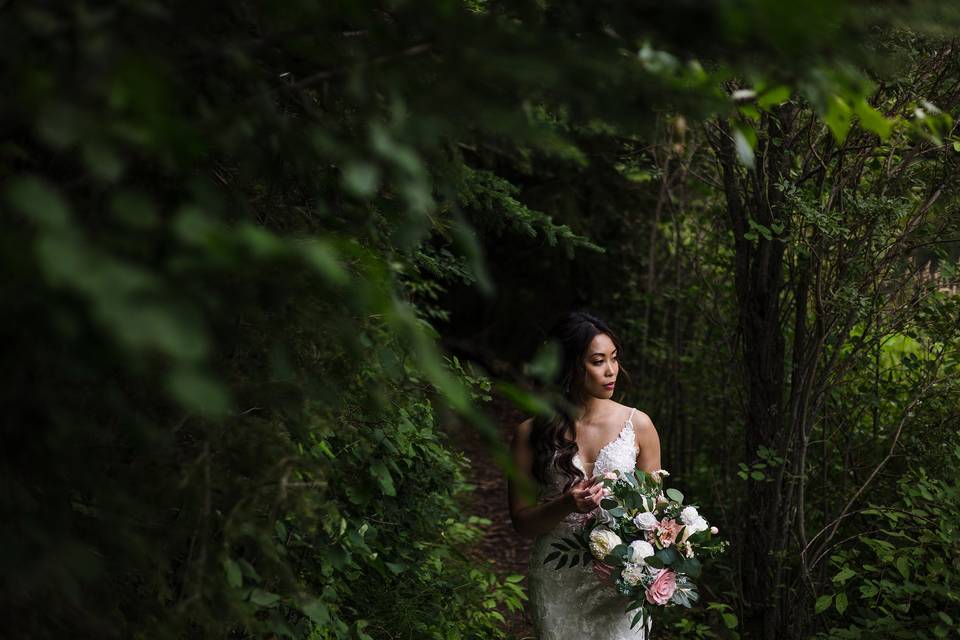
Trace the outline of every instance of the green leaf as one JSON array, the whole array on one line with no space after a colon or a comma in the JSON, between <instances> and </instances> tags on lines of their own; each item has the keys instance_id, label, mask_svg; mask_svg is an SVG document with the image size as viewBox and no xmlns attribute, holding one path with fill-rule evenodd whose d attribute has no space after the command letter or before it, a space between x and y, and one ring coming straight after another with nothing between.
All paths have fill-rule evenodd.
<instances>
[{"instance_id":1,"label":"green leaf","mask_svg":"<svg viewBox=\"0 0 960 640\"><path fill-rule=\"evenodd\" d=\"M738 112L745 117L755 122L759 122L761 116L760 112L757 107L749 103L738 106Z\"/></svg>"},{"instance_id":2,"label":"green leaf","mask_svg":"<svg viewBox=\"0 0 960 640\"><path fill-rule=\"evenodd\" d=\"M866 584L859 587L861 593L861 597L866 598L871 598L876 595L879 591L878 587L873 584Z\"/></svg>"},{"instance_id":3,"label":"green leaf","mask_svg":"<svg viewBox=\"0 0 960 640\"><path fill-rule=\"evenodd\" d=\"M835 606L838 613L842 615L846 610L848 605L848 601L847 596L845 592L840 592L836 594L835 602Z\"/></svg>"},{"instance_id":4,"label":"green leaf","mask_svg":"<svg viewBox=\"0 0 960 640\"><path fill-rule=\"evenodd\" d=\"M741 164L748 168L753 169L755 165L755 158L753 146L750 143L746 134L739 127L735 129L733 136L736 154Z\"/></svg>"},{"instance_id":5,"label":"green leaf","mask_svg":"<svg viewBox=\"0 0 960 640\"><path fill-rule=\"evenodd\" d=\"M851 127L851 109L843 99L839 96L833 95L829 101L827 111L823 116L824 120L834 137L837 143L842 143L845 139Z\"/></svg>"},{"instance_id":6,"label":"green leaf","mask_svg":"<svg viewBox=\"0 0 960 640\"><path fill-rule=\"evenodd\" d=\"M65 229L69 220L69 211L66 203L56 190L44 180L32 176L17 179L12 182L7 189L7 199L11 206L38 224L49 229Z\"/></svg>"},{"instance_id":7,"label":"green leaf","mask_svg":"<svg viewBox=\"0 0 960 640\"><path fill-rule=\"evenodd\" d=\"M637 598L637 599L630 603L628 607L625 611L627 613L640 607L644 606L644 602L641 596Z\"/></svg>"},{"instance_id":8,"label":"green leaf","mask_svg":"<svg viewBox=\"0 0 960 640\"><path fill-rule=\"evenodd\" d=\"M670 547L662 549L657 549L655 552L655 556L661 560L666 565L670 565L677 561L679 557L675 549Z\"/></svg>"},{"instance_id":9,"label":"green leaf","mask_svg":"<svg viewBox=\"0 0 960 640\"><path fill-rule=\"evenodd\" d=\"M841 571L832 578L832 581L838 583L842 583L852 577L857 573L848 567L844 567Z\"/></svg>"},{"instance_id":10,"label":"green leaf","mask_svg":"<svg viewBox=\"0 0 960 640\"><path fill-rule=\"evenodd\" d=\"M231 587L238 588L242 586L242 574L241 569L237 562L230 558L226 558L223 563L225 569L227 581Z\"/></svg>"},{"instance_id":11,"label":"green leaf","mask_svg":"<svg viewBox=\"0 0 960 640\"><path fill-rule=\"evenodd\" d=\"M250 596L250 601L264 607L270 607L276 604L280 599L279 595L269 592L259 588L254 588Z\"/></svg>"},{"instance_id":12,"label":"green leaf","mask_svg":"<svg viewBox=\"0 0 960 640\"><path fill-rule=\"evenodd\" d=\"M823 595L818 598L815 604L815 613L819 614L821 613L830 607L833 601L833 595Z\"/></svg>"},{"instance_id":13,"label":"green leaf","mask_svg":"<svg viewBox=\"0 0 960 640\"><path fill-rule=\"evenodd\" d=\"M378 480L381 490L386 496L395 496L396 492L391 473L384 463L380 462L376 462L371 467L371 471L376 479Z\"/></svg>"},{"instance_id":14,"label":"green leaf","mask_svg":"<svg viewBox=\"0 0 960 640\"><path fill-rule=\"evenodd\" d=\"M684 496L678 489L670 488L665 491L666 496L670 499L682 504Z\"/></svg>"},{"instance_id":15,"label":"green leaf","mask_svg":"<svg viewBox=\"0 0 960 640\"><path fill-rule=\"evenodd\" d=\"M901 556L896 559L895 565L898 570L904 579L909 579L910 573L910 566L908 558L905 556Z\"/></svg>"},{"instance_id":16,"label":"green leaf","mask_svg":"<svg viewBox=\"0 0 960 640\"><path fill-rule=\"evenodd\" d=\"M892 125L879 111L874 108L862 97L860 100L855 103L855 111L863 128L876 133L882 141L886 141L890 136Z\"/></svg>"},{"instance_id":17,"label":"green leaf","mask_svg":"<svg viewBox=\"0 0 960 640\"><path fill-rule=\"evenodd\" d=\"M328 624L330 619L328 607L322 602L318 600L313 600L300 607L304 614L319 625L324 625Z\"/></svg>"},{"instance_id":18,"label":"green leaf","mask_svg":"<svg viewBox=\"0 0 960 640\"><path fill-rule=\"evenodd\" d=\"M349 281L349 275L339 261L339 257L335 247L328 242L317 238L313 238L299 245L305 261L316 269L318 273L334 285L343 285Z\"/></svg>"},{"instance_id":19,"label":"green leaf","mask_svg":"<svg viewBox=\"0 0 960 640\"><path fill-rule=\"evenodd\" d=\"M779 85L764 92L758 97L757 104L759 108L766 110L773 106L781 104L790 99L791 92L790 87L783 85Z\"/></svg>"},{"instance_id":20,"label":"green leaf","mask_svg":"<svg viewBox=\"0 0 960 640\"><path fill-rule=\"evenodd\" d=\"M171 395L175 399L187 410L211 417L223 416L229 412L231 405L230 397L227 391L219 381L192 366L181 366L173 369L167 376L167 388Z\"/></svg>"},{"instance_id":21,"label":"green leaf","mask_svg":"<svg viewBox=\"0 0 960 640\"><path fill-rule=\"evenodd\" d=\"M721 616L725 626L729 629L733 629L737 627L739 622L738 618L735 614L731 613L722 613Z\"/></svg>"},{"instance_id":22,"label":"green leaf","mask_svg":"<svg viewBox=\"0 0 960 640\"><path fill-rule=\"evenodd\" d=\"M350 163L344 168L343 175L343 182L346 189L355 195L362 198L370 196L374 194L378 186L379 180L379 170L375 165L365 162L359 161Z\"/></svg>"},{"instance_id":23,"label":"green leaf","mask_svg":"<svg viewBox=\"0 0 960 640\"><path fill-rule=\"evenodd\" d=\"M258 573L255 569L246 559L241 559L237 561L239 565L244 576L258 582L262 579L261 578Z\"/></svg>"}]
</instances>

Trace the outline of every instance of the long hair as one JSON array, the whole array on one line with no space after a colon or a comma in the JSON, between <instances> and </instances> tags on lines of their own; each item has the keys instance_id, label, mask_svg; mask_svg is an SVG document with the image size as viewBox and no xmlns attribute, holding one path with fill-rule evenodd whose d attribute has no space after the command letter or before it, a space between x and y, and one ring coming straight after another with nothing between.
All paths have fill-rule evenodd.
<instances>
[{"instance_id":1,"label":"long hair","mask_svg":"<svg viewBox=\"0 0 960 640\"><path fill-rule=\"evenodd\" d=\"M619 339L604 321L589 313L582 311L572 311L561 316L548 333L547 342L553 342L559 345L561 353L560 369L553 381L553 412L549 415L538 415L534 417L530 437L530 443L533 454L532 473L541 486L549 482L551 467L556 467L567 479L562 490L565 491L584 478L584 474L573 463L573 457L578 452L574 411L586 403L586 393L583 387L586 371L584 364L585 353L594 337L599 334L606 334L616 346L618 357L623 355ZM619 372L629 380L629 376L621 364Z\"/></svg>"}]
</instances>

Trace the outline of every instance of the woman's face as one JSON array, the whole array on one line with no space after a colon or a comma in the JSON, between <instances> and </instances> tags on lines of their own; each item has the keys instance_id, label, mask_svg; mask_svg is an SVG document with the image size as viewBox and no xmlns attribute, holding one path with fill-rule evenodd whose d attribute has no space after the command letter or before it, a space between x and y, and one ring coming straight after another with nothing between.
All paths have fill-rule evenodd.
<instances>
[{"instance_id":1,"label":"woman's face","mask_svg":"<svg viewBox=\"0 0 960 640\"><path fill-rule=\"evenodd\" d=\"M614 386L619 370L618 356L615 345L608 335L601 333L594 337L586 351L584 363L585 371L584 389L587 394L600 398L611 398L614 391Z\"/></svg>"}]
</instances>

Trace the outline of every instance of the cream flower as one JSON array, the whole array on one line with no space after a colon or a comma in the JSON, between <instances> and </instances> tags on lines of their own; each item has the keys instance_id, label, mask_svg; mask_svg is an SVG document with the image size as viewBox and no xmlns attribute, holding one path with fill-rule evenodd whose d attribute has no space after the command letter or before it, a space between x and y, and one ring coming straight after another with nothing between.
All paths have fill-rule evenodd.
<instances>
[{"instance_id":1,"label":"cream flower","mask_svg":"<svg viewBox=\"0 0 960 640\"><path fill-rule=\"evenodd\" d=\"M629 545L631 552L630 558L632 563L639 564L645 564L645 559L650 556L654 555L654 547L649 543L642 540L636 540Z\"/></svg>"},{"instance_id":2,"label":"cream flower","mask_svg":"<svg viewBox=\"0 0 960 640\"><path fill-rule=\"evenodd\" d=\"M625 563L621 574L624 581L631 586L636 586L641 583L642 579L646 573L644 565L637 564L630 562Z\"/></svg>"},{"instance_id":3,"label":"cream flower","mask_svg":"<svg viewBox=\"0 0 960 640\"><path fill-rule=\"evenodd\" d=\"M659 521L653 512L643 512L634 517L633 522L640 530L651 530L657 527Z\"/></svg>"},{"instance_id":4,"label":"cream flower","mask_svg":"<svg viewBox=\"0 0 960 640\"><path fill-rule=\"evenodd\" d=\"M621 544L621 539L611 530L605 527L597 527L590 533L590 551L597 560L603 561L617 545Z\"/></svg>"},{"instance_id":5,"label":"cream flower","mask_svg":"<svg viewBox=\"0 0 960 640\"><path fill-rule=\"evenodd\" d=\"M669 472L663 469L659 469L654 471L649 474L656 482L662 482L663 477L667 477L670 476Z\"/></svg>"},{"instance_id":6,"label":"cream flower","mask_svg":"<svg viewBox=\"0 0 960 640\"><path fill-rule=\"evenodd\" d=\"M697 511L695 507L689 506L682 510L681 515L681 519L686 526L685 531L681 539L685 541L688 536L698 532L707 530L709 526L707 522Z\"/></svg>"}]
</instances>

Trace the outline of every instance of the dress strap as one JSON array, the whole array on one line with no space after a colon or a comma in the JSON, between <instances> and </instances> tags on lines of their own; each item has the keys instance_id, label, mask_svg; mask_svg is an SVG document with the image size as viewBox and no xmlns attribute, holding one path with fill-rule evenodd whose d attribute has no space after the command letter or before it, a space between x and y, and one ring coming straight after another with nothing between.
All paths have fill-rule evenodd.
<instances>
[{"instance_id":1,"label":"dress strap","mask_svg":"<svg viewBox=\"0 0 960 640\"><path fill-rule=\"evenodd\" d=\"M630 424L632 427L632 416L635 410L635 408L631 408L630 415L629 413L628 418L625 424Z\"/></svg>"}]
</instances>

